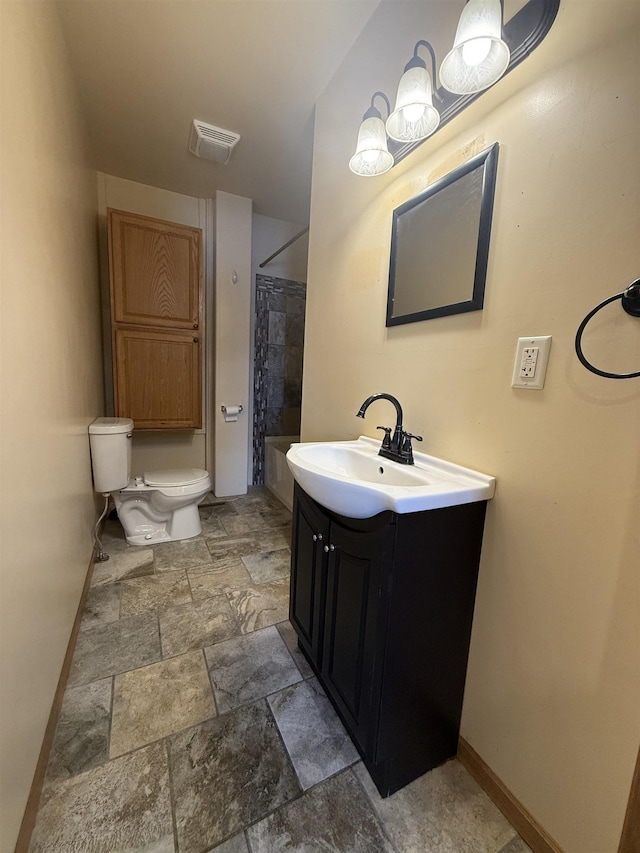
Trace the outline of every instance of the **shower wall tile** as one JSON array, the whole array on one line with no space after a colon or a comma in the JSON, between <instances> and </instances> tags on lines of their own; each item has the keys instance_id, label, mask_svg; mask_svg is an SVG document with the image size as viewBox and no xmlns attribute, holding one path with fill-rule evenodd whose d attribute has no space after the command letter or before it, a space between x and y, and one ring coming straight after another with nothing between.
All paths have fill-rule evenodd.
<instances>
[{"instance_id":1,"label":"shower wall tile","mask_svg":"<svg viewBox=\"0 0 640 853\"><path fill-rule=\"evenodd\" d=\"M286 330L287 314L283 312L275 311L270 310L268 324L268 339L270 344L286 345Z\"/></svg>"},{"instance_id":2,"label":"shower wall tile","mask_svg":"<svg viewBox=\"0 0 640 853\"><path fill-rule=\"evenodd\" d=\"M276 376L284 376L285 354L285 346L273 344L269 343L267 349L267 369L269 377Z\"/></svg>"},{"instance_id":3,"label":"shower wall tile","mask_svg":"<svg viewBox=\"0 0 640 853\"><path fill-rule=\"evenodd\" d=\"M303 345L304 337L304 314L286 314L286 340L288 345L301 347Z\"/></svg>"},{"instance_id":4,"label":"shower wall tile","mask_svg":"<svg viewBox=\"0 0 640 853\"><path fill-rule=\"evenodd\" d=\"M305 283L259 275L256 277L255 322L255 337L253 437L253 483L260 484L264 483L265 460L265 436L270 435L299 434L306 289ZM285 382L285 378L296 382Z\"/></svg>"},{"instance_id":5,"label":"shower wall tile","mask_svg":"<svg viewBox=\"0 0 640 853\"><path fill-rule=\"evenodd\" d=\"M276 376L269 375L267 382L267 386L268 408L282 408L284 404L284 399L286 380L282 375Z\"/></svg>"},{"instance_id":6,"label":"shower wall tile","mask_svg":"<svg viewBox=\"0 0 640 853\"><path fill-rule=\"evenodd\" d=\"M285 350L285 377L290 378L302 378L303 354L303 348L295 346L287 346Z\"/></svg>"},{"instance_id":7,"label":"shower wall tile","mask_svg":"<svg viewBox=\"0 0 640 853\"><path fill-rule=\"evenodd\" d=\"M276 291L272 289L275 285L271 284L271 287L268 283L276 281L263 276L257 276L258 282L261 278L267 289L267 304L270 311L286 312L286 294L281 290Z\"/></svg>"},{"instance_id":8,"label":"shower wall tile","mask_svg":"<svg viewBox=\"0 0 640 853\"><path fill-rule=\"evenodd\" d=\"M295 294L293 295L287 295L286 302L286 314L298 314L304 316L306 307L306 297Z\"/></svg>"},{"instance_id":9,"label":"shower wall tile","mask_svg":"<svg viewBox=\"0 0 640 853\"><path fill-rule=\"evenodd\" d=\"M266 411L266 421L265 426L266 430L265 435L274 436L284 435L287 433L283 429L283 408L268 408Z\"/></svg>"},{"instance_id":10,"label":"shower wall tile","mask_svg":"<svg viewBox=\"0 0 640 853\"><path fill-rule=\"evenodd\" d=\"M293 379L289 379L285 378L284 382L283 397L283 405L288 408L301 408L302 379Z\"/></svg>"},{"instance_id":11,"label":"shower wall tile","mask_svg":"<svg viewBox=\"0 0 640 853\"><path fill-rule=\"evenodd\" d=\"M282 411L282 435L293 435L299 433L301 418L301 411L300 406L296 408L284 408Z\"/></svg>"}]
</instances>

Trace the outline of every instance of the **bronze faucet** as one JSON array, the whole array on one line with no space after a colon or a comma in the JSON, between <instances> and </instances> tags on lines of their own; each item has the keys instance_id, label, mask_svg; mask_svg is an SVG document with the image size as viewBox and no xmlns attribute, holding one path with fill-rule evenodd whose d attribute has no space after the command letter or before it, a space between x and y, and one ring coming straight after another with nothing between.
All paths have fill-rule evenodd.
<instances>
[{"instance_id":1,"label":"bronze faucet","mask_svg":"<svg viewBox=\"0 0 640 853\"><path fill-rule=\"evenodd\" d=\"M422 437L403 431L403 413L402 408L398 400L390 394L383 392L369 396L363 403L356 416L364 419L368 407L375 401L379 399L385 399L391 402L396 410L396 424L392 437L390 427L378 426L377 428L385 432L379 455L397 462L410 465L414 464L412 445L412 438L422 442Z\"/></svg>"}]
</instances>

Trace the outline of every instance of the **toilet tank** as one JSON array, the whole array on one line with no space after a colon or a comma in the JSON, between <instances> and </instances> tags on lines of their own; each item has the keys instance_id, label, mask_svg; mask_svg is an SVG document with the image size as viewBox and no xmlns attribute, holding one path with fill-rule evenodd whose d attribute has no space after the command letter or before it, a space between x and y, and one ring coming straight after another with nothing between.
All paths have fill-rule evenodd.
<instances>
[{"instance_id":1,"label":"toilet tank","mask_svg":"<svg viewBox=\"0 0 640 853\"><path fill-rule=\"evenodd\" d=\"M128 418L101 417L95 420L89 427L89 431L94 487L96 491L104 494L119 490L128 485L131 475L131 449L132 443L133 421Z\"/></svg>"}]
</instances>

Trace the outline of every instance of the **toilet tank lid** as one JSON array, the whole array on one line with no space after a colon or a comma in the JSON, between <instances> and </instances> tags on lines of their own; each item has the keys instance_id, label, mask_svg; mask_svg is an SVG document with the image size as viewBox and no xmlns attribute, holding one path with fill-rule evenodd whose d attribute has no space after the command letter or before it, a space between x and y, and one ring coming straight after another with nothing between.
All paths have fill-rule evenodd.
<instances>
[{"instance_id":1,"label":"toilet tank lid","mask_svg":"<svg viewBox=\"0 0 640 853\"><path fill-rule=\"evenodd\" d=\"M180 468L176 469L151 471L143 473L144 481L147 486L168 486L192 485L208 478L208 473L205 469L191 468Z\"/></svg>"},{"instance_id":2,"label":"toilet tank lid","mask_svg":"<svg viewBox=\"0 0 640 853\"><path fill-rule=\"evenodd\" d=\"M89 434L109 434L128 433L133 431L134 425L133 420L129 418L101 417L89 425Z\"/></svg>"}]
</instances>

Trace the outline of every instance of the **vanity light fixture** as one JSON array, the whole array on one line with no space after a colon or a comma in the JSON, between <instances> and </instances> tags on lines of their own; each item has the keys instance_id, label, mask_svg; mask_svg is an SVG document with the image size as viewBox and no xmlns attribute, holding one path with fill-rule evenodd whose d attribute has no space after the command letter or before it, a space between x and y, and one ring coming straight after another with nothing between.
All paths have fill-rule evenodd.
<instances>
[{"instance_id":1,"label":"vanity light fixture","mask_svg":"<svg viewBox=\"0 0 640 853\"><path fill-rule=\"evenodd\" d=\"M432 46L425 40L419 40L415 46L413 56L405 67L403 76L400 81L394 110L389 116L386 123L386 131L391 138L399 142L411 142L425 139L435 132L440 122L440 115L433 105L434 83L436 72L436 59ZM424 61L417 53L420 46L425 46L431 55L433 76L431 76Z\"/></svg>"},{"instance_id":2,"label":"vanity light fixture","mask_svg":"<svg viewBox=\"0 0 640 853\"><path fill-rule=\"evenodd\" d=\"M399 85L395 108L392 112L388 100L382 91L374 93L371 109L366 113L360 129L356 154L351 158L350 167L355 174L369 176L383 174L410 154L429 137L449 123L502 77L515 68L539 46L549 31L557 15L561 0L526 0L510 20L503 22L504 0L466 0L457 28L454 46L441 65L439 85L437 80L435 55L429 43L423 40L418 41ZM377 96L383 97L389 108L385 137L380 113L372 104ZM417 52L422 45L431 53L432 75Z\"/></svg>"},{"instance_id":3,"label":"vanity light fixture","mask_svg":"<svg viewBox=\"0 0 640 853\"><path fill-rule=\"evenodd\" d=\"M380 111L374 105L375 97L382 97L387 105L388 114L390 111L390 103L386 95L381 92L375 92L371 99L371 106L365 113L359 130L356 151L350 160L349 165L350 170L359 176L374 176L382 174L389 170L394 164L394 158L388 150L386 132Z\"/></svg>"},{"instance_id":4,"label":"vanity light fixture","mask_svg":"<svg viewBox=\"0 0 640 853\"><path fill-rule=\"evenodd\" d=\"M433 104L434 95L441 104L444 100L435 87L436 73L436 57L431 44L425 40L420 40L415 44L413 56L406 65L398 87L395 108L392 113L389 100L383 92L374 92L369 110L365 113L359 130L356 151L349 163L350 170L359 176L376 176L387 172L394 164L394 158L387 147L387 135L397 143L407 145L421 142L436 131L440 123L440 114ZM470 95L480 92L495 83L505 72L509 64L510 50L502 38L502 0L467 0L459 21L453 48L445 58L440 71L441 84L450 92L463 95ZM387 105L389 117L384 125L380 112L374 105L375 97L382 97ZM432 74L427 70L426 63L418 54L419 47L425 47L431 56Z\"/></svg>"},{"instance_id":5,"label":"vanity light fixture","mask_svg":"<svg viewBox=\"0 0 640 853\"><path fill-rule=\"evenodd\" d=\"M509 64L511 52L502 37L502 0L468 0L461 14L457 29L453 48L446 56L440 69L440 79L443 86L451 92L464 95L480 92L488 88L503 76Z\"/></svg>"}]
</instances>

